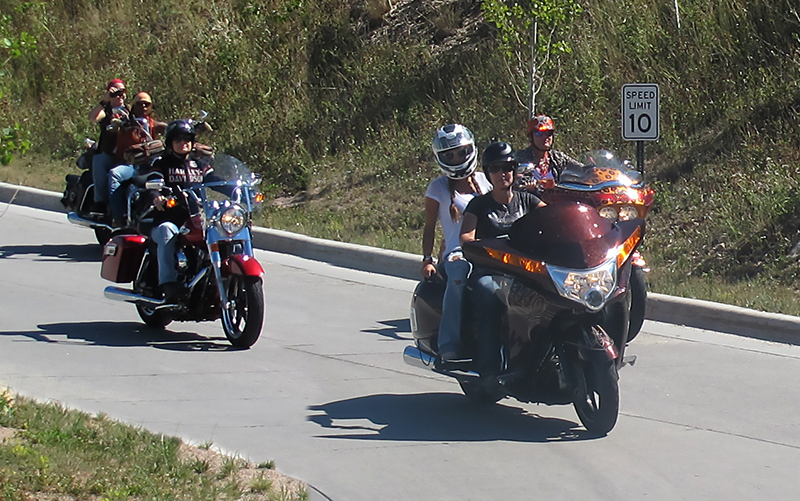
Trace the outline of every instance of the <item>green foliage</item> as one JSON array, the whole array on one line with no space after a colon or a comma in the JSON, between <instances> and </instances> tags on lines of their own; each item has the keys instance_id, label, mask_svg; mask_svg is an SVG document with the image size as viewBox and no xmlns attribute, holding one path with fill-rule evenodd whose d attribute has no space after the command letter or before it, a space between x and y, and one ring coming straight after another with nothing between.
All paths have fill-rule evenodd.
<instances>
[{"instance_id":1,"label":"green foliage","mask_svg":"<svg viewBox=\"0 0 800 501\"><path fill-rule=\"evenodd\" d=\"M72 162L84 137L98 134L85 117L110 78L123 77L132 91L147 90L155 99L156 115L164 121L209 110L215 131L209 139L217 148L240 157L264 176L271 195L296 201L266 209L261 223L317 236L419 252L425 186L437 173L428 147L432 131L447 122L465 122L476 134L481 148L497 137L524 148L525 103L532 22L537 21L539 37L535 49L541 86L535 108L554 117L558 131L555 146L574 155L603 146L631 159L636 147L620 139L620 89L624 83L658 83L661 90L661 139L646 146L646 171L657 190L657 203L647 230L654 291L674 288L688 275L734 284L768 277L790 283L797 266L784 258L795 242L800 221L797 185L800 143L800 20L793 0L680 0L646 2L631 0L447 0L440 2L365 0L121 0L110 4L89 0L30 2L7 0L1 3L2 36L21 50L2 69L15 78L1 77L0 124L7 124L15 147L31 145L32 153Z\"/></svg>"},{"instance_id":2,"label":"green foliage","mask_svg":"<svg viewBox=\"0 0 800 501\"><path fill-rule=\"evenodd\" d=\"M6 89L9 81L13 78L13 72L9 70L12 60L19 59L37 53L37 38L26 31L17 32L14 27L14 17L10 14L2 14L0 18L0 104L7 93ZM17 123L12 126L8 126L0 128L0 164L8 165L14 157L14 153L24 154L30 147L30 142L27 138L27 132ZM31 8L32 4L27 2L18 6L15 10L17 14L23 13ZM4 112L4 107L0 107L0 125L13 119Z\"/></svg>"}]
</instances>

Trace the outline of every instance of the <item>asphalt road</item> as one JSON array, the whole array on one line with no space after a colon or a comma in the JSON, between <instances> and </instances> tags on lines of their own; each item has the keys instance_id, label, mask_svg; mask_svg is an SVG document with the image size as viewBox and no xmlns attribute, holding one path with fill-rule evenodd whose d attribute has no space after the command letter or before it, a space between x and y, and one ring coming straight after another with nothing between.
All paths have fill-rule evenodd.
<instances>
[{"instance_id":1,"label":"asphalt road","mask_svg":"<svg viewBox=\"0 0 800 501\"><path fill-rule=\"evenodd\" d=\"M605 439L588 437L571 407L524 405L508 399L486 409L471 406L453 381L404 365L401 352L410 341L408 308L413 281L339 268L280 254L256 251L265 269L266 318L262 338L248 351L231 351L218 323L174 323L164 332L145 329L132 306L104 299L102 290L108 283L99 278L99 253L91 231L66 224L64 215L0 203L0 384L41 400L51 399L92 413L101 412L127 422L198 443L211 442L222 449L258 461L275 460L279 470L308 482L335 501L399 500L588 499L714 500L795 499L800 491L800 389L794 380L800 368L800 347L647 321L627 353L639 357L635 366L621 370L621 416L615 429Z\"/></svg>"}]
</instances>

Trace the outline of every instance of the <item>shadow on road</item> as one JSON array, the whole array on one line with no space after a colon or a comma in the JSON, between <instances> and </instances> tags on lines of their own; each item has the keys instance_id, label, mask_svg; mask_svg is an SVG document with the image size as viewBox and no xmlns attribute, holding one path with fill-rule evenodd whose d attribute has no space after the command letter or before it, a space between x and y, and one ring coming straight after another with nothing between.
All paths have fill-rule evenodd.
<instances>
[{"instance_id":1,"label":"shadow on road","mask_svg":"<svg viewBox=\"0 0 800 501\"><path fill-rule=\"evenodd\" d=\"M375 329L365 329L360 332L379 334L381 336L399 340L412 340L411 333L410 321L407 317L406 319L389 320L379 321L378 323L386 326L385 328ZM401 334L409 334L406 336L401 336Z\"/></svg>"},{"instance_id":2,"label":"shadow on road","mask_svg":"<svg viewBox=\"0 0 800 501\"><path fill-rule=\"evenodd\" d=\"M557 418L551 418L529 413L525 409L499 404L483 407L475 405L461 395L449 393L425 393L421 394L378 394L337 401L310 407L307 419L332 432L317 437L358 440L477 442L493 441L534 442L569 441L594 439L599 437L586 431L577 423Z\"/></svg>"},{"instance_id":3,"label":"shadow on road","mask_svg":"<svg viewBox=\"0 0 800 501\"><path fill-rule=\"evenodd\" d=\"M178 351L240 351L228 343L226 337L207 338L191 332L175 332L168 330L152 329L141 323L125 322L64 322L66 323L43 324L37 326L39 330L33 331L0 331L0 336L17 336L26 337L39 342L114 347L151 347L159 349Z\"/></svg>"},{"instance_id":4,"label":"shadow on road","mask_svg":"<svg viewBox=\"0 0 800 501\"><path fill-rule=\"evenodd\" d=\"M0 246L0 258L8 258L20 255L28 255L39 256L35 261L44 261L57 260L79 262L100 262L102 259L102 248L96 243L94 244L50 244L28 245L12 245Z\"/></svg>"}]
</instances>

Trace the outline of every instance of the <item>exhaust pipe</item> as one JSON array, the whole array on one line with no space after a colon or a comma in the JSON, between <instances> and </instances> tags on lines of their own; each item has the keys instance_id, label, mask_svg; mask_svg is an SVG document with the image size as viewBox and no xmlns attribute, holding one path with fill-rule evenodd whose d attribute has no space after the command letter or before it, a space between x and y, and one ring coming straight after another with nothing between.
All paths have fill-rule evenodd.
<instances>
[{"instance_id":1,"label":"exhaust pipe","mask_svg":"<svg viewBox=\"0 0 800 501\"><path fill-rule=\"evenodd\" d=\"M109 230L113 230L113 228L107 224L98 222L90 219L87 219L81 216L76 212L70 212L67 214L67 218L70 223L80 226L91 228L105 228Z\"/></svg>"},{"instance_id":2,"label":"exhaust pipe","mask_svg":"<svg viewBox=\"0 0 800 501\"><path fill-rule=\"evenodd\" d=\"M163 299L159 299L151 298L134 293L134 291L113 286L109 286L104 289L104 296L108 299L130 303L142 306L157 307L165 304Z\"/></svg>"},{"instance_id":3,"label":"exhaust pipe","mask_svg":"<svg viewBox=\"0 0 800 501\"><path fill-rule=\"evenodd\" d=\"M436 358L433 356L422 351L414 346L408 346L404 349L403 356L404 362L412 366L434 371L434 372L461 380L479 379L480 375L476 372L469 370L464 370L456 368L458 363L448 364L444 364L444 367L435 367Z\"/></svg>"},{"instance_id":4,"label":"exhaust pipe","mask_svg":"<svg viewBox=\"0 0 800 501\"><path fill-rule=\"evenodd\" d=\"M403 356L404 362L409 365L425 369L433 370L435 358L413 346L408 346L404 349Z\"/></svg>"}]
</instances>

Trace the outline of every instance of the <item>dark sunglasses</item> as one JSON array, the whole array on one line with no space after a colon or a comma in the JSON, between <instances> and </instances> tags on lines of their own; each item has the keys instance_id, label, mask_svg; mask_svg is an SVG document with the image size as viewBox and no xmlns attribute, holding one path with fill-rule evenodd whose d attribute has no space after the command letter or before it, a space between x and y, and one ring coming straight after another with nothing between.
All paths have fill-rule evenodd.
<instances>
[{"instance_id":1,"label":"dark sunglasses","mask_svg":"<svg viewBox=\"0 0 800 501\"><path fill-rule=\"evenodd\" d=\"M126 91L125 89L121 89L111 94L112 97L121 97L125 95Z\"/></svg>"},{"instance_id":2,"label":"dark sunglasses","mask_svg":"<svg viewBox=\"0 0 800 501\"><path fill-rule=\"evenodd\" d=\"M554 132L553 130L537 130L536 132L535 130L535 135L540 136L551 136L555 133Z\"/></svg>"},{"instance_id":3,"label":"dark sunglasses","mask_svg":"<svg viewBox=\"0 0 800 501\"><path fill-rule=\"evenodd\" d=\"M144 107L147 107L152 106L152 103L145 101L138 101L137 104L139 104Z\"/></svg>"},{"instance_id":4,"label":"dark sunglasses","mask_svg":"<svg viewBox=\"0 0 800 501\"><path fill-rule=\"evenodd\" d=\"M491 173L508 172L515 171L517 167L517 162L496 162L486 166L486 172Z\"/></svg>"}]
</instances>

